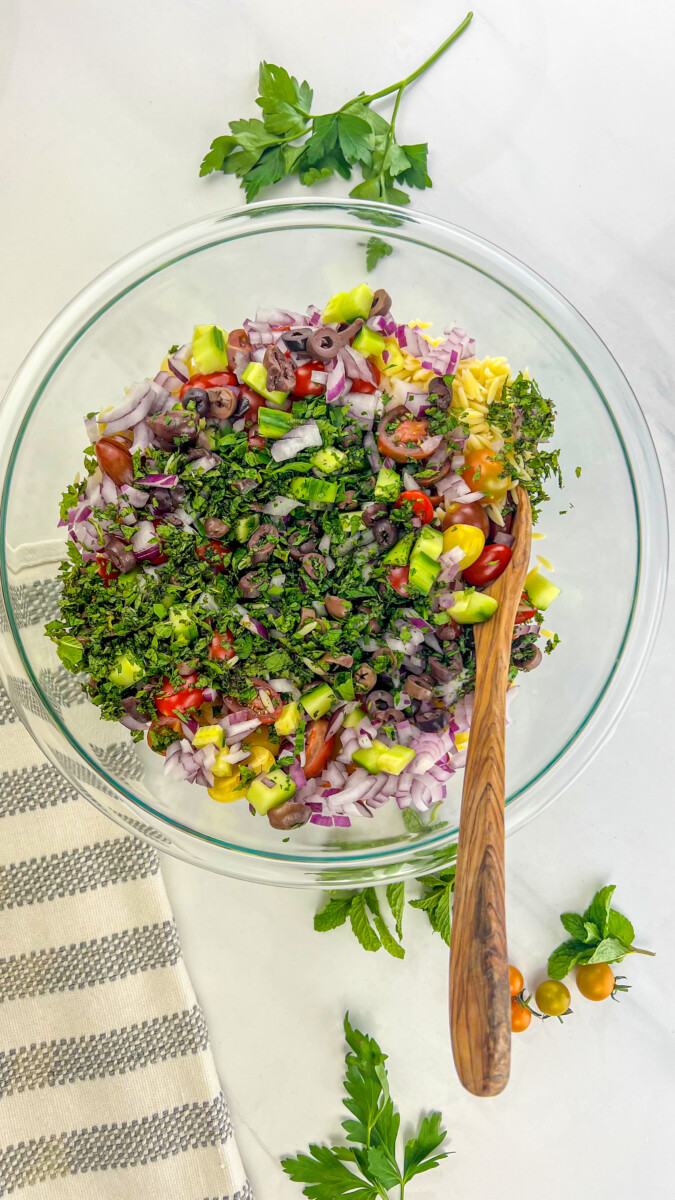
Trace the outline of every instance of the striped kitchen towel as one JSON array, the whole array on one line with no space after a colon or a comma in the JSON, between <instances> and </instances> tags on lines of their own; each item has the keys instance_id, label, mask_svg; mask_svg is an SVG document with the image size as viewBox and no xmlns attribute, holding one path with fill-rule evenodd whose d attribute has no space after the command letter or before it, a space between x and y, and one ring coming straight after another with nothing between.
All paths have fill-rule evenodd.
<instances>
[{"instance_id":1,"label":"striped kitchen towel","mask_svg":"<svg viewBox=\"0 0 675 1200\"><path fill-rule=\"evenodd\" d=\"M238 1200L253 1200L237 1150L228 1109L216 1074L204 1019L188 977L155 850L115 825L76 793L43 757L0 688L0 1197L23 1191L30 1200ZM33 586L25 620L37 630L46 618L44 590Z\"/></svg>"}]
</instances>

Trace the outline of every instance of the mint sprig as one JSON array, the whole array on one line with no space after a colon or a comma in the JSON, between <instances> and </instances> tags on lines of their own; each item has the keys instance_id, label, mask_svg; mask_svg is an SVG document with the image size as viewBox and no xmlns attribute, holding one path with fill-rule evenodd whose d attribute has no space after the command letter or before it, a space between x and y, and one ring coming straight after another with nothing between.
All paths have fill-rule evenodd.
<instances>
[{"instance_id":1,"label":"mint sprig","mask_svg":"<svg viewBox=\"0 0 675 1200\"><path fill-rule=\"evenodd\" d=\"M625 916L610 906L616 885L608 885L598 891L583 914L570 912L561 914L561 922L566 931L572 935L570 939L560 944L551 954L548 961L548 973L551 979L563 979L576 965L621 962L628 954L637 953L650 955L654 953L634 946L635 933L633 926Z\"/></svg>"},{"instance_id":2,"label":"mint sprig","mask_svg":"<svg viewBox=\"0 0 675 1200\"><path fill-rule=\"evenodd\" d=\"M345 1095L343 1102L350 1115L342 1124L349 1145L327 1146L309 1145L309 1153L283 1159L281 1165L292 1180L303 1184L303 1194L310 1200L339 1200L342 1196L354 1200L386 1200L391 1190L396 1187L399 1200L404 1200L406 1185L417 1175L434 1168L448 1155L441 1148L447 1137L440 1112L431 1112L421 1120L416 1134L406 1143L402 1168L397 1158L397 1144L401 1119L391 1099L385 1062L387 1058L374 1039L352 1027L347 1013L344 1020L345 1038L350 1048L346 1056Z\"/></svg>"},{"instance_id":3,"label":"mint sprig","mask_svg":"<svg viewBox=\"0 0 675 1200\"><path fill-rule=\"evenodd\" d=\"M215 138L201 164L200 177L217 171L239 177L249 203L264 189L291 175L296 175L302 185L311 186L337 173L347 180L358 166L364 179L349 192L354 199L377 200L399 205L409 204L410 197L403 187L423 189L433 186L427 170L428 143L400 144L396 137L396 123L403 92L431 67L470 24L474 14L469 12L462 22L425 62L404 78L371 94L360 93L334 112L312 115L313 90L305 80L301 83L283 67L261 61L256 102L264 117L229 121L230 133ZM370 107L373 102L394 94L394 108L389 122Z\"/></svg>"}]
</instances>

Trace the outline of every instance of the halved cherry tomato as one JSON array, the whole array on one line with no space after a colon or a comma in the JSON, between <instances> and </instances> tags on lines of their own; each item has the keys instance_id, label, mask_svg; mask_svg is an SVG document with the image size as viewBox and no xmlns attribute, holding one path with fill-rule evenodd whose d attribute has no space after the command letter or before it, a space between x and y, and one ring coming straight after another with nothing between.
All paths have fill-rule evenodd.
<instances>
[{"instance_id":1,"label":"halved cherry tomato","mask_svg":"<svg viewBox=\"0 0 675 1200\"><path fill-rule=\"evenodd\" d=\"M181 726L178 719L165 716L160 716L152 721L150 727L147 732L146 739L149 747L162 756L166 756L166 749L158 751L155 739L160 730L164 728L170 728L177 733L181 733Z\"/></svg>"},{"instance_id":2,"label":"halved cherry tomato","mask_svg":"<svg viewBox=\"0 0 675 1200\"><path fill-rule=\"evenodd\" d=\"M258 693L251 702L248 707L252 714L264 725L271 724L280 717L283 707L283 699L269 683L259 678L251 678L249 683L256 688L259 693L264 690L272 705L270 710L264 702Z\"/></svg>"},{"instance_id":3,"label":"halved cherry tomato","mask_svg":"<svg viewBox=\"0 0 675 1200\"><path fill-rule=\"evenodd\" d=\"M369 362L369 366L374 376L374 381L370 382L358 379L352 381L351 391L355 393L371 394L375 391L379 385L381 377L380 371L375 364Z\"/></svg>"},{"instance_id":4,"label":"halved cherry tomato","mask_svg":"<svg viewBox=\"0 0 675 1200\"><path fill-rule=\"evenodd\" d=\"M253 450L258 450L266 448L266 439L256 433L249 431L247 439L249 448Z\"/></svg>"},{"instance_id":5,"label":"halved cherry tomato","mask_svg":"<svg viewBox=\"0 0 675 1200\"><path fill-rule=\"evenodd\" d=\"M530 622L537 614L537 609L532 606L525 592L523 592L517 610L514 625Z\"/></svg>"},{"instance_id":6,"label":"halved cherry tomato","mask_svg":"<svg viewBox=\"0 0 675 1200\"><path fill-rule=\"evenodd\" d=\"M532 1018L530 1012L516 997L512 997L511 1002L511 1026L512 1032L517 1033L525 1031L529 1027Z\"/></svg>"},{"instance_id":7,"label":"halved cherry tomato","mask_svg":"<svg viewBox=\"0 0 675 1200\"><path fill-rule=\"evenodd\" d=\"M325 384L321 384L313 383L311 379L312 372L317 371L326 372L326 363L317 361L311 361L296 368L296 382L293 391L294 395L303 397L308 396L316 396L322 394L325 390Z\"/></svg>"},{"instance_id":8,"label":"halved cherry tomato","mask_svg":"<svg viewBox=\"0 0 675 1200\"><path fill-rule=\"evenodd\" d=\"M432 521L434 514L434 507L429 497L419 490L411 490L402 492L395 504L395 508L400 508L405 501L411 502L414 514L425 524Z\"/></svg>"},{"instance_id":9,"label":"halved cherry tomato","mask_svg":"<svg viewBox=\"0 0 675 1200\"><path fill-rule=\"evenodd\" d=\"M257 425L258 417L258 410L262 407L266 406L266 399L249 388L242 388L242 395L248 400L248 409L244 416L245 428L248 430Z\"/></svg>"},{"instance_id":10,"label":"halved cherry tomato","mask_svg":"<svg viewBox=\"0 0 675 1200\"><path fill-rule=\"evenodd\" d=\"M119 578L119 572L105 555L99 553L96 557L96 571L103 581L105 587L109 586L110 581Z\"/></svg>"},{"instance_id":11,"label":"halved cherry tomato","mask_svg":"<svg viewBox=\"0 0 675 1200\"><path fill-rule=\"evenodd\" d=\"M162 690L155 698L156 707L161 714L168 717L172 717L178 713L182 713L191 708L198 708L203 702L204 697L202 690L194 686L197 678L196 673L184 678L185 687L179 690L174 689L168 678L164 677Z\"/></svg>"},{"instance_id":12,"label":"halved cherry tomato","mask_svg":"<svg viewBox=\"0 0 675 1200\"><path fill-rule=\"evenodd\" d=\"M101 470L107 474L117 486L133 483L134 475L133 460L128 447L129 443L124 439L119 439L109 436L99 438L95 446L96 457Z\"/></svg>"},{"instance_id":13,"label":"halved cherry tomato","mask_svg":"<svg viewBox=\"0 0 675 1200\"><path fill-rule=\"evenodd\" d=\"M487 540L489 529L489 519L482 504L478 501L468 504L458 504L451 506L443 520L442 526L444 530L454 524L470 525L480 528Z\"/></svg>"},{"instance_id":14,"label":"halved cherry tomato","mask_svg":"<svg viewBox=\"0 0 675 1200\"><path fill-rule=\"evenodd\" d=\"M410 567L406 566L400 566L389 568L389 581L394 590L401 595L406 597L410 595L409 584Z\"/></svg>"},{"instance_id":15,"label":"halved cherry tomato","mask_svg":"<svg viewBox=\"0 0 675 1200\"><path fill-rule=\"evenodd\" d=\"M481 492L490 500L503 499L511 485L511 479L504 473L505 469L503 465L489 449L483 449L470 452L466 457L466 464L462 471L463 480L471 490Z\"/></svg>"},{"instance_id":16,"label":"halved cherry tomato","mask_svg":"<svg viewBox=\"0 0 675 1200\"><path fill-rule=\"evenodd\" d=\"M524 985L524 981L523 976L519 969L509 964L510 993L512 997L516 996L523 991Z\"/></svg>"},{"instance_id":17,"label":"halved cherry tomato","mask_svg":"<svg viewBox=\"0 0 675 1200\"><path fill-rule=\"evenodd\" d=\"M306 778L316 778L327 764L331 757L335 740L335 736L326 739L326 733L329 723L324 719L319 719L311 722L307 731L305 748L306 760L303 770Z\"/></svg>"},{"instance_id":18,"label":"halved cherry tomato","mask_svg":"<svg viewBox=\"0 0 675 1200\"><path fill-rule=\"evenodd\" d=\"M213 637L210 645L209 656L211 660L220 661L228 660L235 657L234 644L234 637L230 631L226 630L223 634L216 632Z\"/></svg>"},{"instance_id":19,"label":"halved cherry tomato","mask_svg":"<svg viewBox=\"0 0 675 1200\"><path fill-rule=\"evenodd\" d=\"M215 574L220 574L225 570L223 560L229 552L229 545L216 540L209 540L207 544L198 544L196 547L196 555L203 561L209 561L213 569ZM222 561L214 562L207 555L208 550Z\"/></svg>"},{"instance_id":20,"label":"halved cherry tomato","mask_svg":"<svg viewBox=\"0 0 675 1200\"><path fill-rule=\"evenodd\" d=\"M429 427L427 419L415 419L407 415L401 419L402 409L396 409L383 417L378 429L378 448L381 454L392 458L398 462L404 462L409 459L419 460L428 457L433 452L422 450L421 445L429 436Z\"/></svg>"},{"instance_id":21,"label":"halved cherry tomato","mask_svg":"<svg viewBox=\"0 0 675 1200\"><path fill-rule=\"evenodd\" d=\"M199 388L206 389L220 387L237 387L239 381L234 373L227 371L219 371L208 374L198 374L191 377L180 389L179 395L181 398L186 390L194 388Z\"/></svg>"},{"instance_id":22,"label":"halved cherry tomato","mask_svg":"<svg viewBox=\"0 0 675 1200\"><path fill-rule=\"evenodd\" d=\"M499 577L507 567L512 557L512 549L504 545L494 544L489 544L484 549L477 560L463 572L463 578L469 586L478 587L485 586Z\"/></svg>"}]
</instances>

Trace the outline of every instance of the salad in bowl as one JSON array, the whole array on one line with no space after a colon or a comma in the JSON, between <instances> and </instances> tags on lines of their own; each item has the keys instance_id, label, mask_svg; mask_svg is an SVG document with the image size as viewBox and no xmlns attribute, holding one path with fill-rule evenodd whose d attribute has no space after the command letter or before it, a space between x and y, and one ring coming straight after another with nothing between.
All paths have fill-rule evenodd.
<instances>
[{"instance_id":1,"label":"salad in bowl","mask_svg":"<svg viewBox=\"0 0 675 1200\"><path fill-rule=\"evenodd\" d=\"M214 802L241 801L281 832L306 823L345 827L389 802L425 813L444 800L449 780L465 763L475 676L473 625L491 619L498 603L483 590L509 566L517 487L526 488L536 521L549 477L560 479L557 452L549 447L556 411L525 370L515 374L504 357L478 357L473 339L455 326L436 338L421 320L398 324L387 292L361 284L305 311L262 310L229 332L216 325L196 325L191 341L170 348L156 375L131 386L122 401L87 414L84 470L63 493L60 523L68 529L68 554L61 567L60 617L46 626L64 665L86 676L82 687L107 720L118 721L164 759L167 775L205 789ZM560 590L536 567L529 573L514 627L510 680L538 666L556 641L542 626L542 613Z\"/></svg>"}]
</instances>

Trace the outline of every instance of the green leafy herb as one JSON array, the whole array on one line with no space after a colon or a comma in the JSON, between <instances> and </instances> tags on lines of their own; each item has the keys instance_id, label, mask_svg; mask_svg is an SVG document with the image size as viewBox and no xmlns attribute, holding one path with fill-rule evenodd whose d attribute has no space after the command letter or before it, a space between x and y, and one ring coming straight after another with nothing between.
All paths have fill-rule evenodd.
<instances>
[{"instance_id":1,"label":"green leafy herb","mask_svg":"<svg viewBox=\"0 0 675 1200\"><path fill-rule=\"evenodd\" d=\"M419 880L425 889L425 894L420 898L409 902L412 907L421 909L426 912L433 929L440 934L446 944L450 946L452 896L455 880L455 869L454 865L447 869Z\"/></svg>"},{"instance_id":2,"label":"green leafy herb","mask_svg":"<svg viewBox=\"0 0 675 1200\"><path fill-rule=\"evenodd\" d=\"M72 671L78 671L83 655L83 646L77 637L67 636L60 637L56 644L57 655L65 666Z\"/></svg>"},{"instance_id":3,"label":"green leafy herb","mask_svg":"<svg viewBox=\"0 0 675 1200\"><path fill-rule=\"evenodd\" d=\"M347 1013L344 1020L345 1036L350 1051L346 1054L345 1097L343 1102L351 1116L342 1123L349 1145L325 1146L309 1145L309 1153L282 1160L282 1167L292 1180L303 1184L303 1194L310 1200L338 1200L341 1196L354 1200L385 1200L392 1189L396 1187L399 1200L404 1200L406 1184L417 1175L435 1168L448 1153L441 1148L447 1137L440 1112L431 1112L421 1120L416 1134L406 1143L402 1169L396 1155L400 1118L390 1097L385 1055L375 1040L352 1027Z\"/></svg>"},{"instance_id":4,"label":"green leafy herb","mask_svg":"<svg viewBox=\"0 0 675 1200\"><path fill-rule=\"evenodd\" d=\"M581 466L577 466L575 469L575 474L577 478L580 478L582 471L582 470Z\"/></svg>"},{"instance_id":5,"label":"green leafy herb","mask_svg":"<svg viewBox=\"0 0 675 1200\"><path fill-rule=\"evenodd\" d=\"M504 468L514 481L520 482L528 490L534 522L538 518L542 504L550 499L544 485L549 478L554 478L562 488L562 477L558 449L544 450L539 445L554 436L555 408L552 401L543 396L536 382L519 373L516 379L506 385L499 399L494 400L488 407L487 420L505 432L504 450L499 457L504 463Z\"/></svg>"},{"instance_id":6,"label":"green leafy herb","mask_svg":"<svg viewBox=\"0 0 675 1200\"><path fill-rule=\"evenodd\" d=\"M610 906L616 885L609 885L599 890L584 913L562 913L561 919L564 929L573 936L554 950L549 958L548 965L549 976L554 979L563 979L576 965L601 962L612 963L619 962L630 953L652 954L652 952L638 948L633 944L635 935L631 921Z\"/></svg>"},{"instance_id":7,"label":"green leafy herb","mask_svg":"<svg viewBox=\"0 0 675 1200\"><path fill-rule=\"evenodd\" d=\"M410 203L410 197L401 187L424 189L433 185L427 170L428 144L400 145L396 139L396 121L403 92L432 65L465 30L474 15L470 12L456 29L421 66L401 80L375 92L354 97L333 113L312 114L313 91L305 80L301 83L282 67L264 62L260 63L257 104L264 117L230 121L230 134L216 137L200 166L201 177L217 171L238 176L249 202L263 189L290 175L297 175L302 185L310 186L336 173L349 180L355 166L359 168L364 179L349 192L354 199L380 200L399 205ZM391 247L377 239L370 239L368 269L391 251ZM374 101L396 95L391 120L387 121L370 107ZM370 249L371 242L378 242L377 249Z\"/></svg>"},{"instance_id":8,"label":"green leafy herb","mask_svg":"<svg viewBox=\"0 0 675 1200\"><path fill-rule=\"evenodd\" d=\"M375 236L371 236L366 244L366 267L369 272L373 271L379 262L384 258L392 254L393 250L393 246L389 243Z\"/></svg>"}]
</instances>

